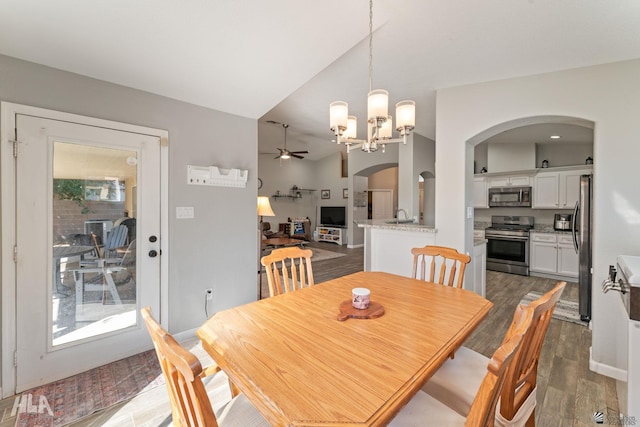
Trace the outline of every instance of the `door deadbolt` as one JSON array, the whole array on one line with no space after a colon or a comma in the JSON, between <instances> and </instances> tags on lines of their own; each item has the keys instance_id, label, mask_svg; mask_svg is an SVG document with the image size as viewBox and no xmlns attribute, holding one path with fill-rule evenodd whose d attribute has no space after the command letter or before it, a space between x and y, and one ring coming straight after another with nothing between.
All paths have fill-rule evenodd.
<instances>
[{"instance_id":1,"label":"door deadbolt","mask_svg":"<svg viewBox=\"0 0 640 427\"><path fill-rule=\"evenodd\" d=\"M149 237L149 242L153 243L157 241L157 236L153 235Z\"/></svg>"}]
</instances>

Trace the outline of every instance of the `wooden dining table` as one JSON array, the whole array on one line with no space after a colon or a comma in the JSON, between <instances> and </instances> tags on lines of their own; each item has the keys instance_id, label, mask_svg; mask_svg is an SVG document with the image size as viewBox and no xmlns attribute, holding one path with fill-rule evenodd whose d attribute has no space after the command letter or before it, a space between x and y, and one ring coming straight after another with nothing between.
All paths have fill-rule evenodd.
<instances>
[{"instance_id":1,"label":"wooden dining table","mask_svg":"<svg viewBox=\"0 0 640 427\"><path fill-rule=\"evenodd\" d=\"M221 311L212 316L197 332L207 352L266 419L273 426L374 426L387 424L483 320L494 304L471 291L440 285L382 272L358 272L303 289ZM371 293L371 302L382 306L385 312L377 318L338 320L341 303L351 299L351 290L356 287L367 287Z\"/></svg>"}]
</instances>

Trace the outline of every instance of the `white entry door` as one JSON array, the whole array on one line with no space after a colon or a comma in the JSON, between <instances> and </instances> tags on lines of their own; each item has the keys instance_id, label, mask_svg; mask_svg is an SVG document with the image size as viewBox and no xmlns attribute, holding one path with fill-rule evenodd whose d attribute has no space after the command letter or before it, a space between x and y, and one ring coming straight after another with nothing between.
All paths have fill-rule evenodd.
<instances>
[{"instance_id":1,"label":"white entry door","mask_svg":"<svg viewBox=\"0 0 640 427\"><path fill-rule=\"evenodd\" d=\"M150 348L148 334L139 317L139 308L150 305L155 313L160 313L160 137L20 114L15 114L17 154L15 167L16 229L16 392L72 375Z\"/></svg>"}]
</instances>

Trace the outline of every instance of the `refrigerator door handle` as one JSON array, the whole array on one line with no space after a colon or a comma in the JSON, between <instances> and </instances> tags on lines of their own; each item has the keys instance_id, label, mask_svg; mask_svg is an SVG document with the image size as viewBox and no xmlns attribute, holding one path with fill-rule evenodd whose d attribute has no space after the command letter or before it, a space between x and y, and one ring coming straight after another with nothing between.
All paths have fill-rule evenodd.
<instances>
[{"instance_id":1,"label":"refrigerator door handle","mask_svg":"<svg viewBox=\"0 0 640 427\"><path fill-rule=\"evenodd\" d=\"M572 219L572 232L574 247L574 248L577 254L579 251L577 236L577 231L576 227L577 223L577 219L579 208L579 202L576 202Z\"/></svg>"}]
</instances>

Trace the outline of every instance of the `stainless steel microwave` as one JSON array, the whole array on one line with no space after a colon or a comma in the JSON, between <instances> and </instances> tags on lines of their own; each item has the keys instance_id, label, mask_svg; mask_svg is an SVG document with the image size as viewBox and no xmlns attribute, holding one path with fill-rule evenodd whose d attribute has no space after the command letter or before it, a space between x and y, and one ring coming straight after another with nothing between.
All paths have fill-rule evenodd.
<instances>
[{"instance_id":1,"label":"stainless steel microwave","mask_svg":"<svg viewBox=\"0 0 640 427\"><path fill-rule=\"evenodd\" d=\"M532 187L528 186L509 186L507 187L491 187L488 191L488 199L489 207L531 207L531 199Z\"/></svg>"}]
</instances>

